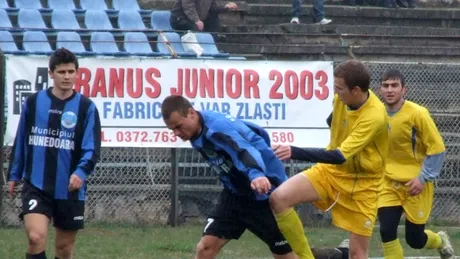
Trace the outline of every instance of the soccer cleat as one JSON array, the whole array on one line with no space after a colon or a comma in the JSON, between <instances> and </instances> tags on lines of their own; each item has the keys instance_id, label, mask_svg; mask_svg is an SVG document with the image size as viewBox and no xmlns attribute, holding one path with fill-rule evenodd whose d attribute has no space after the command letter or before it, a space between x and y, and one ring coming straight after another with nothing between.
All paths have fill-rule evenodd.
<instances>
[{"instance_id":1,"label":"soccer cleat","mask_svg":"<svg viewBox=\"0 0 460 259\"><path fill-rule=\"evenodd\" d=\"M338 248L347 248L348 250L349 246L349 239L345 239L339 244Z\"/></svg>"},{"instance_id":2,"label":"soccer cleat","mask_svg":"<svg viewBox=\"0 0 460 259\"><path fill-rule=\"evenodd\" d=\"M311 250L315 258L316 259L342 259L342 253L339 249L335 248L312 248Z\"/></svg>"},{"instance_id":3,"label":"soccer cleat","mask_svg":"<svg viewBox=\"0 0 460 259\"><path fill-rule=\"evenodd\" d=\"M442 248L440 249L438 249L441 259L454 259L455 257L453 248L450 242L449 237L446 232L442 231L439 231L437 234L439 235L442 241Z\"/></svg>"}]
</instances>

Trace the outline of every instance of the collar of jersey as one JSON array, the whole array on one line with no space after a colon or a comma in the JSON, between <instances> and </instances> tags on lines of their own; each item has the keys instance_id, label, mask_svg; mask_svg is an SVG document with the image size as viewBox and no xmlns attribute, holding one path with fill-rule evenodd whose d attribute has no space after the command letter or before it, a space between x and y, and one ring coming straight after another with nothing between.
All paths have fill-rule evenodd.
<instances>
[{"instance_id":1,"label":"collar of jersey","mask_svg":"<svg viewBox=\"0 0 460 259\"><path fill-rule=\"evenodd\" d=\"M76 94L76 91L75 90L71 90L73 91L72 95L65 99L60 99L55 96L54 95L52 92L52 88L54 87L51 87L47 89L47 93L50 98L54 100L56 100L61 102L65 102L72 99Z\"/></svg>"}]
</instances>

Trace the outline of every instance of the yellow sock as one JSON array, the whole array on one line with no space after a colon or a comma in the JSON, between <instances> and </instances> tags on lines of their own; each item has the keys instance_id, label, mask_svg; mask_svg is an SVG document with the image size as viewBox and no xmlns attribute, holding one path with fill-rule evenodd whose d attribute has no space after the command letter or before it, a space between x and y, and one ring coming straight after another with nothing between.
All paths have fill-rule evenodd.
<instances>
[{"instance_id":1,"label":"yellow sock","mask_svg":"<svg viewBox=\"0 0 460 259\"><path fill-rule=\"evenodd\" d=\"M427 249L438 249L442 248L442 242L441 237L437 234L429 230L425 230L424 232L426 233L427 237L428 237L427 242L424 248Z\"/></svg>"},{"instance_id":2,"label":"yellow sock","mask_svg":"<svg viewBox=\"0 0 460 259\"><path fill-rule=\"evenodd\" d=\"M389 242L383 243L383 247L384 257L386 259L404 259L403 250L398 238L395 240Z\"/></svg>"},{"instance_id":3,"label":"yellow sock","mask_svg":"<svg viewBox=\"0 0 460 259\"><path fill-rule=\"evenodd\" d=\"M299 257L301 259L314 259L314 257L303 229L303 226L296 212L292 208L287 211L281 214L275 215L276 220L279 228L282 233L294 251Z\"/></svg>"}]
</instances>

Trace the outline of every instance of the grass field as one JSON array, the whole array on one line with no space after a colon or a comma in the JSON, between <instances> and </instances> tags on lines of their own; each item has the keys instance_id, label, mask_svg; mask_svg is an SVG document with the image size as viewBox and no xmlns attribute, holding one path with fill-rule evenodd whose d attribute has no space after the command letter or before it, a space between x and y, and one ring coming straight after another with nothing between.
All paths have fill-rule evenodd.
<instances>
[{"instance_id":1,"label":"grass field","mask_svg":"<svg viewBox=\"0 0 460 259\"><path fill-rule=\"evenodd\" d=\"M105 226L88 225L85 230L81 232L78 238L74 259L150 259L157 258L166 259L193 258L196 244L201 236L202 225L182 226L175 228L160 226L136 227L104 225ZM240 240L231 242L223 249L218 258L227 258L231 259L242 258L271 258L270 253L264 244L251 233L247 231ZM22 229L16 228L1 228L0 233L0 259L13 259L24 258L26 243L25 235ZM340 243L347 233L335 228L312 228L306 230L310 243L316 247L331 247ZM447 230L450 235L452 244L460 253L460 228L445 228L433 226L432 231ZM404 243L404 229L400 228L400 238L405 248L405 256L437 256L437 251L418 251L408 248ZM371 242L371 256L382 256L380 239L376 231ZM51 228L47 253L48 258L54 258L53 243L54 234Z\"/></svg>"}]
</instances>

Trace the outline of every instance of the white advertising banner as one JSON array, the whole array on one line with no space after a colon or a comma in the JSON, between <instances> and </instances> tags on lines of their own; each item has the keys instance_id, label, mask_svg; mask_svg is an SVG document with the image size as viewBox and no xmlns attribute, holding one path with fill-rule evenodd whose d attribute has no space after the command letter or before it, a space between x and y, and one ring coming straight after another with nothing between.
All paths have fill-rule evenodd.
<instances>
[{"instance_id":1,"label":"white advertising banner","mask_svg":"<svg viewBox=\"0 0 460 259\"><path fill-rule=\"evenodd\" d=\"M172 94L181 95L189 99L197 110L212 110L232 115L236 118L253 122L267 129L273 142L295 145L301 147L326 147L329 141L329 131L326 120L332 109L333 87L333 62L271 61L173 59L79 57L80 66L75 90L92 99L98 108L102 127L102 146L111 147L189 147L189 144L177 138L166 128L161 116L161 104L164 98ZM35 92L52 86L53 82L48 76L48 57L32 56L16 56L8 55L6 62L7 123L5 145L13 145L22 105L26 98Z\"/></svg>"}]
</instances>

